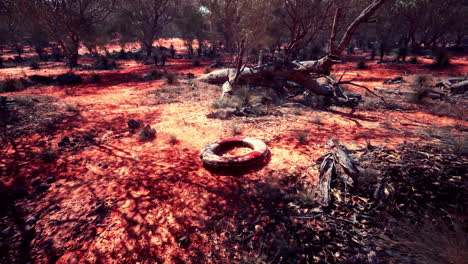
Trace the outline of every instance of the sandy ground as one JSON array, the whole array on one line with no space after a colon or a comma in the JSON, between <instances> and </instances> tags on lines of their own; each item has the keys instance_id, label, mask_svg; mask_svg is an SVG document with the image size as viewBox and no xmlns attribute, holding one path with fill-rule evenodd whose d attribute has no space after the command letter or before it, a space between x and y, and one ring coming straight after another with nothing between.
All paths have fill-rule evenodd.
<instances>
[{"instance_id":1,"label":"sandy ground","mask_svg":"<svg viewBox=\"0 0 468 264\"><path fill-rule=\"evenodd\" d=\"M452 127L458 123L468 123L450 118L431 115L422 109L402 112L389 110L369 111L358 110L354 115L349 114L350 109L334 108L332 112L307 109L279 108L281 115L253 118L235 118L231 120L208 119L207 114L213 111L212 104L219 95L220 87L201 83L179 76L177 85L167 85L164 80L142 81L134 76L148 73L154 66L144 66L133 61L121 61L122 69L110 71L94 71L102 76L102 81L96 85L87 83L73 87L41 86L6 95L46 95L57 98L63 103L79 106L81 114L76 119L60 125L59 132L50 138L31 138L29 144L34 145L34 140L45 140L56 148L62 136L66 135L73 139L79 133L93 132L99 144L76 151L61 150L61 157L52 166L39 163L27 164L16 176L30 180L54 175L57 179L46 193L22 203L37 217L36 236L31 245L32 259L38 263L47 263L51 257L62 263L209 263L211 251L220 254L226 249L214 242L224 234L212 228L219 216L229 219L233 209L232 204L242 200L234 189L246 182L259 182L290 173L301 172L316 180L317 172L313 162L327 151L323 144L334 136L351 148L363 147L368 139L375 145L395 146L403 142L416 142L428 139L418 132L431 127ZM212 173L203 168L199 155L204 146L216 140L232 136L233 129L241 130L241 136L255 137L266 141L271 152L271 160L263 169L240 176L228 176ZM334 67L337 75L346 70L345 79L356 78L355 82L371 87L385 87L382 83L385 79L401 75L408 79L413 74L428 72L424 65L400 65L368 63L370 69L356 70L355 63L349 62ZM0 77L38 74L55 75L68 71L60 64L48 63L39 70L31 70L27 67L0 69ZM128 132L127 123L129 119L141 120L157 130L157 137L151 142L141 142L137 135ZM179 73L192 73L200 77L208 62L199 67L192 67L189 60L169 60L166 70ZM431 72L439 76L454 76L468 72L468 63L465 57L453 60L455 67L450 70ZM307 134L307 144L299 144L298 133ZM79 72L87 77L94 72ZM169 143L175 136L177 143Z\"/></svg>"}]
</instances>

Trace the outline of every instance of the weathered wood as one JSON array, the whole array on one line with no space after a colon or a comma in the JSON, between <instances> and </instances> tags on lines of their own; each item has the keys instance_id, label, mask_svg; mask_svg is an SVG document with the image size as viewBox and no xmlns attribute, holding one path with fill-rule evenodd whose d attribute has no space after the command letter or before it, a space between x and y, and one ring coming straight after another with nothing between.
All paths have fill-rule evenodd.
<instances>
[{"instance_id":1,"label":"weathered wood","mask_svg":"<svg viewBox=\"0 0 468 264\"><path fill-rule=\"evenodd\" d=\"M331 198L330 194L332 186L333 179L338 177L344 182L346 186L352 187L356 185L356 180L359 175L359 171L350 157L350 152L341 142L334 138L327 141L327 145L331 150L318 160L322 160L320 170L318 193L320 195L321 201L320 201L323 206L327 206L331 203Z\"/></svg>"},{"instance_id":2,"label":"weathered wood","mask_svg":"<svg viewBox=\"0 0 468 264\"><path fill-rule=\"evenodd\" d=\"M455 84L451 86L451 92L455 94L461 94L466 92L468 88L468 80L467 80Z\"/></svg>"},{"instance_id":3,"label":"weathered wood","mask_svg":"<svg viewBox=\"0 0 468 264\"><path fill-rule=\"evenodd\" d=\"M331 56L327 56L321 59L309 61L296 61L289 63L284 63L280 62L267 64L258 66L252 66L246 67L240 72L239 81L251 83L263 79L277 77L288 77L292 75L299 74L305 75L310 73L325 74L329 74L329 68L333 65L340 62L337 57ZM236 71L234 68L227 68L214 71L197 79L200 81L215 84L223 84L229 80L229 75Z\"/></svg>"}]
</instances>

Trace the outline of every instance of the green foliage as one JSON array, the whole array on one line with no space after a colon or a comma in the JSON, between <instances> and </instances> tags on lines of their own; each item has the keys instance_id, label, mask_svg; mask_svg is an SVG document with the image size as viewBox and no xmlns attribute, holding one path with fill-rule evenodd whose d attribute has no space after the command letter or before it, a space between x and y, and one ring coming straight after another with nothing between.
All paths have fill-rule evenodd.
<instances>
[{"instance_id":1,"label":"green foliage","mask_svg":"<svg viewBox=\"0 0 468 264\"><path fill-rule=\"evenodd\" d=\"M173 22L175 24L183 39L192 43L196 39L202 41L208 38L208 26L206 22L205 18L199 6L195 2L187 1L183 3L182 7L178 8L178 11L175 18Z\"/></svg>"}]
</instances>

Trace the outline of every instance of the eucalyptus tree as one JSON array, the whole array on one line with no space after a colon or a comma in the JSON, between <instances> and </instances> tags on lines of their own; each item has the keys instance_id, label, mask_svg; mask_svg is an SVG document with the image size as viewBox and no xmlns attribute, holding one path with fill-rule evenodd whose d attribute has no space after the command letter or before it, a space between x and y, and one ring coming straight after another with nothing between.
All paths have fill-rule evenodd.
<instances>
[{"instance_id":1,"label":"eucalyptus tree","mask_svg":"<svg viewBox=\"0 0 468 264\"><path fill-rule=\"evenodd\" d=\"M18 0L19 7L23 14L29 17L39 26L48 33L53 40L61 47L68 60L70 67L78 66L79 50L85 36L94 30L96 26L104 21L113 12L117 0Z\"/></svg>"},{"instance_id":2,"label":"eucalyptus tree","mask_svg":"<svg viewBox=\"0 0 468 264\"><path fill-rule=\"evenodd\" d=\"M118 31L123 39L130 40L137 40L145 50L147 58L151 58L152 54L153 46L154 41L160 37L165 28L174 17L175 9L180 1L176 0L136 0L132 1L122 1L119 5L117 14L119 23L118 27Z\"/></svg>"}]
</instances>

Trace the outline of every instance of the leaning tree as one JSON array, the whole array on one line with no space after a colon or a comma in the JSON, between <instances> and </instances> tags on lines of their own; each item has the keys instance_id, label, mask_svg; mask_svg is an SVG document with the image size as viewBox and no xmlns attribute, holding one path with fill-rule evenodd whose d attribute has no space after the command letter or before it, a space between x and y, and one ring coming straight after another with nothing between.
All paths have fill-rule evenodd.
<instances>
[{"instance_id":1,"label":"leaning tree","mask_svg":"<svg viewBox=\"0 0 468 264\"><path fill-rule=\"evenodd\" d=\"M323 96L331 102L338 104L354 104L354 100L350 100L337 85L322 85L317 82L317 76L329 76L332 66L340 62L340 57L346 49L352 39L353 35L361 24L368 22L372 16L387 0L373 0L360 11L349 23L345 24L348 20L344 14L349 10L340 1L312 0L307 1L303 0L277 0L287 12L285 21L290 34L289 43L286 43L286 52L283 60L262 65L247 67L240 67L238 58L235 68L221 69L203 76L198 80L214 84L223 84L222 98L233 91L237 83L246 83L261 86L266 86L279 89L291 83L299 84L307 90L317 95ZM305 61L290 61L291 55L297 47L304 47L313 40L316 35L326 26L330 26L329 48L329 54L319 60ZM311 19L304 15L304 12L309 12L305 7L309 4L315 6L316 10L320 10L320 14L315 14L316 18ZM327 18L332 21L327 22Z\"/></svg>"}]
</instances>

